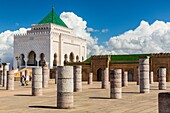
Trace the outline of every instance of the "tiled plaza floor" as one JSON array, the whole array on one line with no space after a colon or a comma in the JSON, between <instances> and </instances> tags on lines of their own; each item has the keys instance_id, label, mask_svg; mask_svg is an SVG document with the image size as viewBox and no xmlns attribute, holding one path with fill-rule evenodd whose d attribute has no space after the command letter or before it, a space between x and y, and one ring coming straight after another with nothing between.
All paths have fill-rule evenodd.
<instances>
[{"instance_id":1,"label":"tiled plaza floor","mask_svg":"<svg viewBox=\"0 0 170 113\"><path fill-rule=\"evenodd\" d=\"M15 89L14 91L10 91L4 90L6 89L1 86L0 87L0 113L157 113L158 111L158 93L161 92L170 92L170 84L169 82L167 86L167 90L158 90L158 83L153 83L151 86L151 90L149 94L140 94L139 91L139 86L137 86L135 82L129 82L129 86L128 87L124 87L122 88L123 92L122 94L123 98L121 99L109 99L110 92L109 89L101 89L101 84L100 82L96 82L95 81L93 85L87 85L87 83L83 81L83 92L75 93L74 94L74 108L72 109L64 109L64 110L56 108L56 86L52 81L49 85L49 88L43 89L43 93L44 95L40 97L37 97L31 96L31 88L30 86L26 86L22 87L20 86L19 82L15 82Z\"/></svg>"}]
</instances>

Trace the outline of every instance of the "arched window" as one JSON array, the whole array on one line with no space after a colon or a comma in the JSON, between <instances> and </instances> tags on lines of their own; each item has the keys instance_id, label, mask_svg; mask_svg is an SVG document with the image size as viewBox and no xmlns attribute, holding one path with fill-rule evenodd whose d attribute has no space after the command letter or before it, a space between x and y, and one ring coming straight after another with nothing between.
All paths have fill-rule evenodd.
<instances>
[{"instance_id":1,"label":"arched window","mask_svg":"<svg viewBox=\"0 0 170 113\"><path fill-rule=\"evenodd\" d=\"M54 55L53 66L57 66L57 54L55 53Z\"/></svg>"},{"instance_id":2,"label":"arched window","mask_svg":"<svg viewBox=\"0 0 170 113\"><path fill-rule=\"evenodd\" d=\"M74 56L73 52L71 52L69 57L70 61L70 62L74 62Z\"/></svg>"},{"instance_id":3,"label":"arched window","mask_svg":"<svg viewBox=\"0 0 170 113\"><path fill-rule=\"evenodd\" d=\"M82 61L84 61L84 57L82 55Z\"/></svg>"},{"instance_id":4,"label":"arched window","mask_svg":"<svg viewBox=\"0 0 170 113\"><path fill-rule=\"evenodd\" d=\"M79 62L79 56L77 54L76 58L76 62Z\"/></svg>"},{"instance_id":5,"label":"arched window","mask_svg":"<svg viewBox=\"0 0 170 113\"><path fill-rule=\"evenodd\" d=\"M37 66L36 55L34 51L31 51L28 56L28 60L27 65L30 66Z\"/></svg>"},{"instance_id":6,"label":"arched window","mask_svg":"<svg viewBox=\"0 0 170 113\"><path fill-rule=\"evenodd\" d=\"M44 66L45 64L45 57L44 53L41 53L40 56L39 66Z\"/></svg>"}]
</instances>

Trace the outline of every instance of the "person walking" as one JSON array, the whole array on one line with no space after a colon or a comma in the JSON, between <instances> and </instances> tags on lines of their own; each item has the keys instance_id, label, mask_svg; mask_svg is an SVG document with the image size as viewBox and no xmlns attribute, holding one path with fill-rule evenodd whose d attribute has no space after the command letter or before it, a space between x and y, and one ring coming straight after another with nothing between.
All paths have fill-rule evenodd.
<instances>
[{"instance_id":1,"label":"person walking","mask_svg":"<svg viewBox=\"0 0 170 113\"><path fill-rule=\"evenodd\" d=\"M21 86L24 86L25 84L25 76L23 75L22 74L21 78L20 82L21 80Z\"/></svg>"}]
</instances>

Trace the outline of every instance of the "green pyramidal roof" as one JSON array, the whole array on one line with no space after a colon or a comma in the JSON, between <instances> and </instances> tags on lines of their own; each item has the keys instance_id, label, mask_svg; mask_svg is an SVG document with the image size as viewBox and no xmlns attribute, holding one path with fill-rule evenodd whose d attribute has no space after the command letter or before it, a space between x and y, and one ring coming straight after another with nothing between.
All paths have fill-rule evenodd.
<instances>
[{"instance_id":1,"label":"green pyramidal roof","mask_svg":"<svg viewBox=\"0 0 170 113\"><path fill-rule=\"evenodd\" d=\"M51 23L56 24L61 26L66 27L68 28L66 24L61 20L59 16L55 13L54 8L52 8L52 10L46 17L41 20L38 24L44 24Z\"/></svg>"}]
</instances>

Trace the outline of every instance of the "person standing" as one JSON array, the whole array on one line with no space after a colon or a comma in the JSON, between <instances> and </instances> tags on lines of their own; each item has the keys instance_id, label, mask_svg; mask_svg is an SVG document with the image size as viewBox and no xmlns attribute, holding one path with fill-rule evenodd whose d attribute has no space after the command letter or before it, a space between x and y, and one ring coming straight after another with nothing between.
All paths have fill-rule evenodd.
<instances>
[{"instance_id":1,"label":"person standing","mask_svg":"<svg viewBox=\"0 0 170 113\"><path fill-rule=\"evenodd\" d=\"M21 77L21 86L24 86L25 84L25 76L23 74Z\"/></svg>"},{"instance_id":2,"label":"person standing","mask_svg":"<svg viewBox=\"0 0 170 113\"><path fill-rule=\"evenodd\" d=\"M29 83L29 78L30 80L29 75L26 75L25 80L26 87Z\"/></svg>"}]
</instances>

